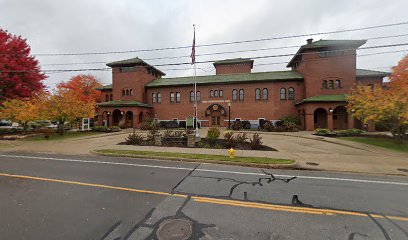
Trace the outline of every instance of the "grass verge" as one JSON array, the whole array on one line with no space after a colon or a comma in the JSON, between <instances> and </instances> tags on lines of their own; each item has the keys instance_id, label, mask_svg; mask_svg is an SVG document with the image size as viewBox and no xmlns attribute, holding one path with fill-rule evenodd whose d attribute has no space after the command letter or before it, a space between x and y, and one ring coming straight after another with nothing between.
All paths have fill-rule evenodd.
<instances>
[{"instance_id":1,"label":"grass verge","mask_svg":"<svg viewBox=\"0 0 408 240\"><path fill-rule=\"evenodd\" d=\"M339 139L341 139L356 142L363 143L367 144L381 147L397 151L406 152L408 152L408 144L407 142L401 143L397 143L391 138L370 137L339 137Z\"/></svg>"},{"instance_id":2,"label":"grass verge","mask_svg":"<svg viewBox=\"0 0 408 240\"><path fill-rule=\"evenodd\" d=\"M180 153L164 152L148 151L126 150L99 149L101 150L95 150L94 152L102 154L107 154L121 156L127 156L148 157L153 158L155 157L173 159L184 159L203 160L216 161L231 162L240 163L263 164L291 164L295 162L294 160L286 159L281 159L261 157L235 157L234 159L230 159L228 156L207 154L200 154Z\"/></svg>"},{"instance_id":3,"label":"grass verge","mask_svg":"<svg viewBox=\"0 0 408 240\"><path fill-rule=\"evenodd\" d=\"M96 132L64 132L64 134L62 136L56 133L51 133L48 140L43 136L38 136L28 137L23 140L27 141L43 141L57 140L61 140L75 138L87 136L91 136L99 134L103 134L104 133Z\"/></svg>"}]
</instances>

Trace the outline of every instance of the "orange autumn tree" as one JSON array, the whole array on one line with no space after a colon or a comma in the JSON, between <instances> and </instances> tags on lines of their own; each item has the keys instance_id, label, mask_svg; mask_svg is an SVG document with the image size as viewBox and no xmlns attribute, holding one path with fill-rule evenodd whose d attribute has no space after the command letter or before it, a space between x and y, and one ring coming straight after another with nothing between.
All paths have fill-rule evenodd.
<instances>
[{"instance_id":1,"label":"orange autumn tree","mask_svg":"<svg viewBox=\"0 0 408 240\"><path fill-rule=\"evenodd\" d=\"M39 106L41 105L41 101L39 95L29 99L10 99L3 102L0 108L0 119L6 119L10 120L14 122L18 122L23 127L24 131L26 131L30 122L37 120L41 118L39 111Z\"/></svg>"},{"instance_id":2,"label":"orange autumn tree","mask_svg":"<svg viewBox=\"0 0 408 240\"><path fill-rule=\"evenodd\" d=\"M65 91L71 91L76 93L82 101L86 102L92 100L99 102L101 101L101 92L96 89L102 87L102 86L98 81L95 76L88 74L89 75L81 74L83 75L78 75L73 77L67 82L63 82L59 84L58 84L57 88L59 89L63 89Z\"/></svg>"},{"instance_id":3,"label":"orange autumn tree","mask_svg":"<svg viewBox=\"0 0 408 240\"><path fill-rule=\"evenodd\" d=\"M392 134L397 141L401 141L406 137L406 133L408 126L408 56L405 56L393 70L390 78L390 82L386 88L377 84L372 88L368 86L357 86L348 98L349 105L348 109L353 112L354 116L362 120L366 123L370 121L383 124Z\"/></svg>"}]
</instances>

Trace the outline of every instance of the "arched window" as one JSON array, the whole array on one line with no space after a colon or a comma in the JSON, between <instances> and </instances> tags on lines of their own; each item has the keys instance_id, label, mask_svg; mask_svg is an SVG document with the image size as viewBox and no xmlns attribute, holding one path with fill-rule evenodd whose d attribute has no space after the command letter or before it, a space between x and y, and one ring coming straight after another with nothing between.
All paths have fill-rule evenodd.
<instances>
[{"instance_id":1,"label":"arched window","mask_svg":"<svg viewBox=\"0 0 408 240\"><path fill-rule=\"evenodd\" d=\"M130 91L130 96L133 96L133 89L130 89L129 93Z\"/></svg>"},{"instance_id":2,"label":"arched window","mask_svg":"<svg viewBox=\"0 0 408 240\"><path fill-rule=\"evenodd\" d=\"M327 80L323 80L322 85L322 89L327 89Z\"/></svg>"},{"instance_id":3,"label":"arched window","mask_svg":"<svg viewBox=\"0 0 408 240\"><path fill-rule=\"evenodd\" d=\"M233 101L237 101L237 97L238 99L237 95L237 91L235 88L232 92L232 99Z\"/></svg>"},{"instance_id":4,"label":"arched window","mask_svg":"<svg viewBox=\"0 0 408 240\"><path fill-rule=\"evenodd\" d=\"M126 96L130 95L129 94L129 90L127 88L126 90Z\"/></svg>"},{"instance_id":5,"label":"arched window","mask_svg":"<svg viewBox=\"0 0 408 240\"><path fill-rule=\"evenodd\" d=\"M281 88L280 91L280 100L286 100L286 89L285 88Z\"/></svg>"},{"instance_id":6,"label":"arched window","mask_svg":"<svg viewBox=\"0 0 408 240\"><path fill-rule=\"evenodd\" d=\"M122 96L125 96L125 90L122 90Z\"/></svg>"},{"instance_id":7,"label":"arched window","mask_svg":"<svg viewBox=\"0 0 408 240\"><path fill-rule=\"evenodd\" d=\"M161 93L159 93L161 92L157 93L157 102L160 103L161 103Z\"/></svg>"},{"instance_id":8,"label":"arched window","mask_svg":"<svg viewBox=\"0 0 408 240\"><path fill-rule=\"evenodd\" d=\"M334 88L334 81L333 80L329 80L329 88L332 89Z\"/></svg>"},{"instance_id":9,"label":"arched window","mask_svg":"<svg viewBox=\"0 0 408 240\"><path fill-rule=\"evenodd\" d=\"M295 98L295 91L293 87L290 87L288 90L288 99L290 100L294 100Z\"/></svg>"},{"instance_id":10,"label":"arched window","mask_svg":"<svg viewBox=\"0 0 408 240\"><path fill-rule=\"evenodd\" d=\"M179 103L180 103L181 99L181 97L180 92L176 92L176 102Z\"/></svg>"},{"instance_id":11,"label":"arched window","mask_svg":"<svg viewBox=\"0 0 408 240\"><path fill-rule=\"evenodd\" d=\"M194 97L194 93L192 90L190 93L190 102L194 102L195 101Z\"/></svg>"},{"instance_id":12,"label":"arched window","mask_svg":"<svg viewBox=\"0 0 408 240\"><path fill-rule=\"evenodd\" d=\"M265 88L263 90L263 97L262 95L263 100L268 100L268 90L269 89Z\"/></svg>"},{"instance_id":13,"label":"arched window","mask_svg":"<svg viewBox=\"0 0 408 240\"><path fill-rule=\"evenodd\" d=\"M175 96L173 92L171 92L170 95L170 103L174 103L175 100Z\"/></svg>"},{"instance_id":14,"label":"arched window","mask_svg":"<svg viewBox=\"0 0 408 240\"><path fill-rule=\"evenodd\" d=\"M201 95L200 91L197 91L196 94L197 94L196 98L197 102L200 102L201 100Z\"/></svg>"},{"instance_id":15,"label":"arched window","mask_svg":"<svg viewBox=\"0 0 408 240\"><path fill-rule=\"evenodd\" d=\"M257 101L261 100L261 91L258 87L255 91L255 100Z\"/></svg>"},{"instance_id":16,"label":"arched window","mask_svg":"<svg viewBox=\"0 0 408 240\"><path fill-rule=\"evenodd\" d=\"M109 95L106 95L105 97L105 101L108 102L109 100Z\"/></svg>"},{"instance_id":17,"label":"arched window","mask_svg":"<svg viewBox=\"0 0 408 240\"><path fill-rule=\"evenodd\" d=\"M223 90L219 90L219 97L223 97Z\"/></svg>"},{"instance_id":18,"label":"arched window","mask_svg":"<svg viewBox=\"0 0 408 240\"><path fill-rule=\"evenodd\" d=\"M152 102L155 103L157 102L157 98L156 93L152 93Z\"/></svg>"},{"instance_id":19,"label":"arched window","mask_svg":"<svg viewBox=\"0 0 408 240\"><path fill-rule=\"evenodd\" d=\"M110 94L110 101L113 101L113 96L114 95Z\"/></svg>"},{"instance_id":20,"label":"arched window","mask_svg":"<svg viewBox=\"0 0 408 240\"><path fill-rule=\"evenodd\" d=\"M218 97L218 90L215 90L214 93L214 97Z\"/></svg>"},{"instance_id":21,"label":"arched window","mask_svg":"<svg viewBox=\"0 0 408 240\"><path fill-rule=\"evenodd\" d=\"M213 92L214 91L210 90L210 97L213 97Z\"/></svg>"},{"instance_id":22,"label":"arched window","mask_svg":"<svg viewBox=\"0 0 408 240\"><path fill-rule=\"evenodd\" d=\"M244 91L245 90L241 89L239 91L239 101L244 101Z\"/></svg>"},{"instance_id":23,"label":"arched window","mask_svg":"<svg viewBox=\"0 0 408 240\"><path fill-rule=\"evenodd\" d=\"M341 88L341 82L338 78L335 82L335 88Z\"/></svg>"}]
</instances>

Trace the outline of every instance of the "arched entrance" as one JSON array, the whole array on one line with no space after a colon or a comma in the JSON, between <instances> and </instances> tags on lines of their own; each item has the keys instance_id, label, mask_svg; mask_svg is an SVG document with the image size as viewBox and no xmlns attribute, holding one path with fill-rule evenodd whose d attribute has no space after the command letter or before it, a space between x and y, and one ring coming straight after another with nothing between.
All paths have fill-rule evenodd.
<instances>
[{"instance_id":1,"label":"arched entrance","mask_svg":"<svg viewBox=\"0 0 408 240\"><path fill-rule=\"evenodd\" d=\"M120 123L122 119L122 115L120 110L116 109L117 110L114 110L112 114L113 114L113 121L112 126L119 126Z\"/></svg>"},{"instance_id":2,"label":"arched entrance","mask_svg":"<svg viewBox=\"0 0 408 240\"><path fill-rule=\"evenodd\" d=\"M103 126L108 127L109 125L109 116L107 111L104 111L102 114L102 122Z\"/></svg>"},{"instance_id":3,"label":"arched entrance","mask_svg":"<svg viewBox=\"0 0 408 240\"><path fill-rule=\"evenodd\" d=\"M343 106L339 106L335 108L333 112L333 128L336 129L347 129L348 127L348 117L346 108Z\"/></svg>"},{"instance_id":4,"label":"arched entrance","mask_svg":"<svg viewBox=\"0 0 408 240\"><path fill-rule=\"evenodd\" d=\"M143 122L144 121L144 117L143 112L140 112L139 115L139 124Z\"/></svg>"},{"instance_id":5,"label":"arched entrance","mask_svg":"<svg viewBox=\"0 0 408 240\"><path fill-rule=\"evenodd\" d=\"M221 126L225 116L227 115L226 111L221 105L217 104L213 104L208 107L205 112L205 116L208 117L209 115L210 119L210 126L212 127L216 127Z\"/></svg>"},{"instance_id":6,"label":"arched entrance","mask_svg":"<svg viewBox=\"0 0 408 240\"><path fill-rule=\"evenodd\" d=\"M128 111L127 113L126 111L125 120L125 127L128 128L133 128L133 113L132 111Z\"/></svg>"},{"instance_id":7,"label":"arched entrance","mask_svg":"<svg viewBox=\"0 0 408 240\"><path fill-rule=\"evenodd\" d=\"M317 108L314 112L314 128L326 128L328 127L327 122L327 111L325 109L321 108Z\"/></svg>"}]
</instances>

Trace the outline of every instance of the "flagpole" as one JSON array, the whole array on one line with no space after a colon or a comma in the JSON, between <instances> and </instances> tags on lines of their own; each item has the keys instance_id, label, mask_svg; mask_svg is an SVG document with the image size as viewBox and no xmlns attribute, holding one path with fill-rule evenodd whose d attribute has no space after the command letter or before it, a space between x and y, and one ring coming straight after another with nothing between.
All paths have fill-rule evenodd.
<instances>
[{"instance_id":1,"label":"flagpole","mask_svg":"<svg viewBox=\"0 0 408 240\"><path fill-rule=\"evenodd\" d=\"M197 78L196 74L196 70L195 53L195 24L193 24L194 34L194 68L194 91L195 109L195 113L196 121L195 128L196 126L195 132L195 136L198 137L199 137L198 122L198 110L197 93L197 83L196 78Z\"/></svg>"}]
</instances>

